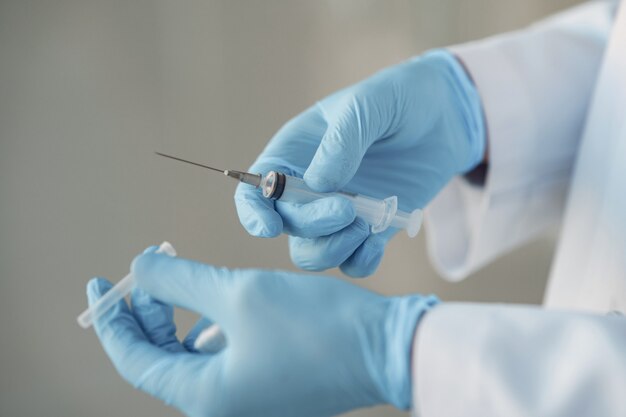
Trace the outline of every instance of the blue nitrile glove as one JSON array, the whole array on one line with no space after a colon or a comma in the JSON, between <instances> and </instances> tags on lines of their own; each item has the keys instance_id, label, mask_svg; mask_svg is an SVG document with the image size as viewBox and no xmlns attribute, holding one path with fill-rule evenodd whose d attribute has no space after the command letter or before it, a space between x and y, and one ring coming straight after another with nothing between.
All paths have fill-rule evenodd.
<instances>
[{"instance_id":1,"label":"blue nitrile glove","mask_svg":"<svg viewBox=\"0 0 626 417\"><path fill-rule=\"evenodd\" d=\"M421 316L438 301L434 296L385 297L333 278L274 271L250 270L228 270L162 254L146 253L136 258L132 268L138 287L132 298L132 309L123 300L95 322L95 329L106 352L121 375L134 386L193 416L329 416L356 408L387 403L406 410L411 404L410 369L410 348L416 326ZM226 348L215 354L196 353L187 348L193 344L193 334L183 345L176 339L171 304L202 314L201 326L214 321L219 324L226 336ZM90 305L112 286L107 280L95 279L87 285Z\"/></svg>"},{"instance_id":2,"label":"blue nitrile glove","mask_svg":"<svg viewBox=\"0 0 626 417\"><path fill-rule=\"evenodd\" d=\"M379 198L395 195L399 198L399 208L409 212L416 208L423 208L453 176L469 171L482 160L485 147L485 136L480 101L477 91L462 67L452 55L443 50L431 52L380 72L362 82L329 96L290 121L275 135L249 171L259 173L275 170L303 178L311 189L322 192L345 190ZM241 184L234 195L241 223L254 236L272 237L284 232L291 235L290 250L292 259L297 266L309 270L322 270L337 266L350 276L365 276L374 272L380 261L386 244L396 231L389 230L377 235L371 234L365 221L355 221L354 210L348 201L339 197L329 198L302 205L266 200L250 186Z\"/></svg>"}]
</instances>

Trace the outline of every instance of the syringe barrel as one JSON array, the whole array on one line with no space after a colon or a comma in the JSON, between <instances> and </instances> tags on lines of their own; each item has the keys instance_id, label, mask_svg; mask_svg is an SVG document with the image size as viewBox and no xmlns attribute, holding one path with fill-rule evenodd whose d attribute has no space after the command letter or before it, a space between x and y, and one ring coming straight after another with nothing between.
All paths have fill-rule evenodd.
<instances>
[{"instance_id":1,"label":"syringe barrel","mask_svg":"<svg viewBox=\"0 0 626 417\"><path fill-rule=\"evenodd\" d=\"M365 220L371 227L372 233L378 233L387 229L396 215L397 209L397 197L395 196L380 200L357 194L345 192L325 193L316 192L310 189L306 184L303 179L282 174L285 177L279 181L281 182L278 195L278 200L303 204L334 195L339 195L351 201L358 216ZM273 198L271 194L267 195L264 193L267 197Z\"/></svg>"},{"instance_id":2,"label":"syringe barrel","mask_svg":"<svg viewBox=\"0 0 626 417\"><path fill-rule=\"evenodd\" d=\"M77 321L80 326L84 328L90 327L94 321L125 297L132 291L135 281L131 272L121 280L94 303L84 311L77 317ZM163 242L155 253L164 253L170 256L176 256L176 252L172 245L168 242Z\"/></svg>"},{"instance_id":3,"label":"syringe barrel","mask_svg":"<svg viewBox=\"0 0 626 417\"><path fill-rule=\"evenodd\" d=\"M130 273L129 273L113 287L100 298L91 306L78 316L77 320L79 325L85 329L91 326L94 320L98 318L131 292L134 286L134 276Z\"/></svg>"}]
</instances>

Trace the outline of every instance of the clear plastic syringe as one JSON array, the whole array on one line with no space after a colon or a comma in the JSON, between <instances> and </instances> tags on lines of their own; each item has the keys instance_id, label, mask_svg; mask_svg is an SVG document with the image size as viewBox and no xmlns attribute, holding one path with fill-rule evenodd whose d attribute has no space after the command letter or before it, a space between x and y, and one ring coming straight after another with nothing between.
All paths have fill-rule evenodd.
<instances>
[{"instance_id":1,"label":"clear plastic syringe","mask_svg":"<svg viewBox=\"0 0 626 417\"><path fill-rule=\"evenodd\" d=\"M86 329L92 325L94 321L107 311L114 305L130 293L134 287L135 282L133 274L129 273L113 287L100 298L77 317L77 321L80 326ZM176 252L174 248L169 242L165 241L159 247L156 253L164 253L170 256L176 256Z\"/></svg>"},{"instance_id":2,"label":"clear plastic syringe","mask_svg":"<svg viewBox=\"0 0 626 417\"><path fill-rule=\"evenodd\" d=\"M127 275L93 304L77 317L78 324L85 329L90 327L97 319L107 311L131 292L135 285L135 280L132 272ZM194 343L194 349L200 352L215 353L222 349L226 344L226 339L218 324L212 323L200 332ZM163 253L173 257L177 256L176 250L169 242L165 241L157 249L156 253Z\"/></svg>"},{"instance_id":3,"label":"clear plastic syringe","mask_svg":"<svg viewBox=\"0 0 626 417\"><path fill-rule=\"evenodd\" d=\"M355 209L357 216L363 218L371 227L372 233L379 233L390 227L406 230L409 237L415 237L420 230L423 218L423 213L422 209L416 209L409 213L399 210L397 196L392 196L381 200L357 194L342 191L331 193L322 193L311 190L302 179L284 174L276 171L271 171L264 175L232 170L222 170L205 165L157 152L157 154L166 157L223 173L227 176L260 189L263 196L270 199L296 203L307 203L318 199L335 195L340 195L351 201Z\"/></svg>"},{"instance_id":4,"label":"clear plastic syringe","mask_svg":"<svg viewBox=\"0 0 626 417\"><path fill-rule=\"evenodd\" d=\"M315 192L308 187L303 179L275 171L270 171L265 175L229 170L225 170L224 174L241 182L260 188L263 196L270 199L296 203L307 203L315 200L333 195L339 195L351 201L355 209L357 216L365 220L371 227L372 233L381 233L389 227L405 229L409 237L413 237L417 235L421 227L423 216L422 209L416 209L410 213L398 210L398 200L395 195L381 200L353 193L342 191L327 193Z\"/></svg>"}]
</instances>

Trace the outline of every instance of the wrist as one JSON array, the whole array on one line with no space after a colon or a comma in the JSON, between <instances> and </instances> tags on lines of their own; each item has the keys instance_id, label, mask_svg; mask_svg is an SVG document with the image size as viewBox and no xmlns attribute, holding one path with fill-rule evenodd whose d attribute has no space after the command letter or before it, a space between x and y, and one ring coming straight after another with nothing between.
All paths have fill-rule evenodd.
<instances>
[{"instance_id":1,"label":"wrist","mask_svg":"<svg viewBox=\"0 0 626 417\"><path fill-rule=\"evenodd\" d=\"M383 401L403 410L409 409L411 405L411 351L414 334L420 320L428 310L440 302L435 295L426 296L416 295L400 297L393 297L385 299L385 308L381 309L384 313L376 320L369 321L369 328L365 337L366 351L365 358L366 366L376 388Z\"/></svg>"},{"instance_id":2,"label":"wrist","mask_svg":"<svg viewBox=\"0 0 626 417\"><path fill-rule=\"evenodd\" d=\"M486 160L487 154L487 142L486 125L480 96L471 76L462 62L447 50L440 49L427 52L423 55L423 59L435 62L438 69L442 72L453 95L452 99L450 104L455 108L461 119L468 147L466 153L466 157L459 168L459 173L467 173Z\"/></svg>"}]
</instances>

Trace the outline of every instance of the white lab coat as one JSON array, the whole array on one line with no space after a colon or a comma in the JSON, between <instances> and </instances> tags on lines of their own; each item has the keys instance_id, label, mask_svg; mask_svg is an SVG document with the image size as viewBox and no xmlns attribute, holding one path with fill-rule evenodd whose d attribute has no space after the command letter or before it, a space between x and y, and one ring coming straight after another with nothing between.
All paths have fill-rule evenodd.
<instances>
[{"instance_id":1,"label":"white lab coat","mask_svg":"<svg viewBox=\"0 0 626 417\"><path fill-rule=\"evenodd\" d=\"M427 216L427 237L432 260L446 278L457 281L500 255L561 224L561 234L543 308L523 306L443 303L427 314L416 331L413 348L413 414L424 417L626 416L626 317L607 312L626 312L626 5L616 14L617 2L601 1L587 3L520 31L452 48L465 64L481 93L489 135L489 171L484 188L473 186L461 178L456 179L433 201Z\"/></svg>"}]
</instances>

